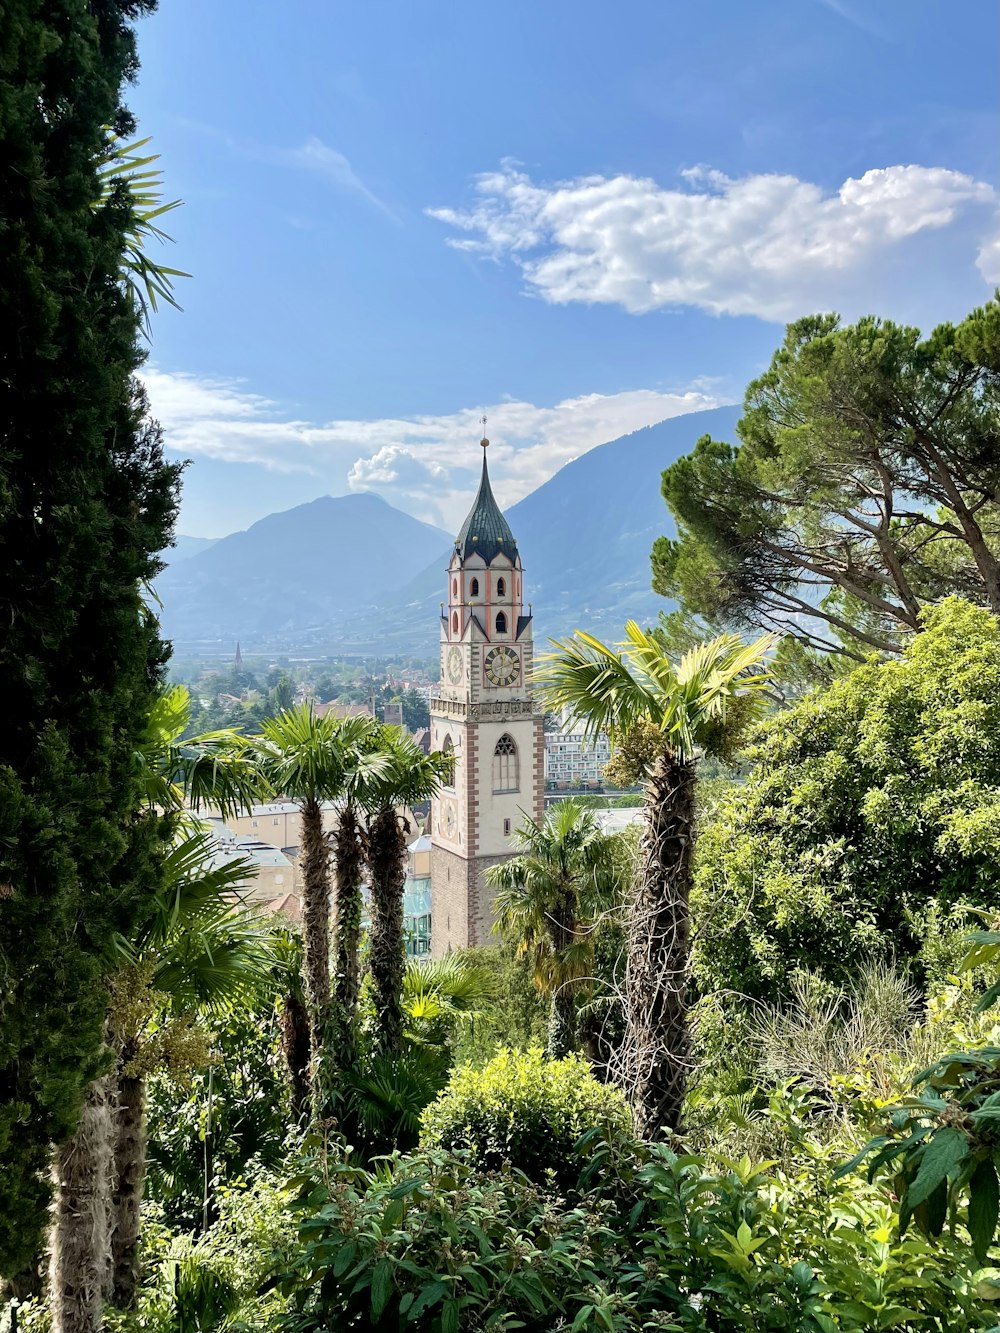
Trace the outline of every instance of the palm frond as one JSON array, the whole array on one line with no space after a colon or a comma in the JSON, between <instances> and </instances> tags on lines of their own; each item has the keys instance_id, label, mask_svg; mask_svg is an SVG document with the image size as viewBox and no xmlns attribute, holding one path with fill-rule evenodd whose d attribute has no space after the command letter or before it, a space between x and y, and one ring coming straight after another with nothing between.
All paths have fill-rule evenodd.
<instances>
[{"instance_id":1,"label":"palm frond","mask_svg":"<svg viewBox=\"0 0 1000 1333\"><path fill-rule=\"evenodd\" d=\"M118 952L123 961L134 963L152 959L151 988L166 995L173 1009L226 1007L241 992L260 985L272 976L277 958L270 942L271 928L245 907L239 892L253 866L249 859L239 856L216 865L211 839L203 829L178 839L165 858L163 886L155 897L144 930L132 939L118 938Z\"/></svg>"},{"instance_id":2,"label":"palm frond","mask_svg":"<svg viewBox=\"0 0 1000 1333\"><path fill-rule=\"evenodd\" d=\"M591 737L605 731L612 740L656 709L656 701L646 682L634 675L620 653L587 633L577 630L569 640L552 640L555 651L543 655L534 673L534 679L547 706L555 711L565 707Z\"/></svg>"},{"instance_id":3,"label":"palm frond","mask_svg":"<svg viewBox=\"0 0 1000 1333\"><path fill-rule=\"evenodd\" d=\"M383 726L379 730L378 749L384 763L382 769L372 775L359 796L359 803L372 812L399 806L410 806L433 796L452 773L453 758L438 751L426 756L413 738L397 727Z\"/></svg>"},{"instance_id":4,"label":"palm frond","mask_svg":"<svg viewBox=\"0 0 1000 1333\"><path fill-rule=\"evenodd\" d=\"M163 178L161 170L152 166L159 161L159 154L145 154L141 152L151 141L149 137L125 144L108 130L97 174L101 192L94 204L95 210L107 206L117 196L124 196L129 208L129 219L125 233L125 244L119 270L120 280L131 296L147 335L150 331L150 313L156 313L160 300L180 310L173 288L175 278L190 277L189 273L154 262L147 253L148 243L154 239L164 244L172 239L158 224L159 219L182 205L180 199L164 203L161 189Z\"/></svg>"}]
</instances>

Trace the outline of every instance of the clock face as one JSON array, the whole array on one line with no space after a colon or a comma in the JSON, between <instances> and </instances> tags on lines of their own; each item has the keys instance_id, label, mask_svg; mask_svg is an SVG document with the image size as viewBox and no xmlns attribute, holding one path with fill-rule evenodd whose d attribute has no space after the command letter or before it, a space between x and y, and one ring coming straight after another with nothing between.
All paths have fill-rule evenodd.
<instances>
[{"instance_id":1,"label":"clock face","mask_svg":"<svg viewBox=\"0 0 1000 1333\"><path fill-rule=\"evenodd\" d=\"M488 682L496 686L507 686L516 681L520 673L520 658L515 650L505 645L489 649L484 658L484 669Z\"/></svg>"},{"instance_id":2,"label":"clock face","mask_svg":"<svg viewBox=\"0 0 1000 1333\"><path fill-rule=\"evenodd\" d=\"M441 803L440 820L441 831L450 839L454 838L457 826L457 819L455 807L452 801L446 800Z\"/></svg>"},{"instance_id":3,"label":"clock face","mask_svg":"<svg viewBox=\"0 0 1000 1333\"><path fill-rule=\"evenodd\" d=\"M447 664L447 674L449 682L455 685L460 684L463 678L463 657L461 649L453 647L448 651Z\"/></svg>"}]
</instances>

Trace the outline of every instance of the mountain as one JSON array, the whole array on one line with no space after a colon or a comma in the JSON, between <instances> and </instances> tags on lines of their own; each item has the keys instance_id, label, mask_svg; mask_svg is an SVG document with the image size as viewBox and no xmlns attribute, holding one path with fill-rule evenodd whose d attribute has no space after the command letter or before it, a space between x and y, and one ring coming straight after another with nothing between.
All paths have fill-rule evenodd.
<instances>
[{"instance_id":1,"label":"mountain","mask_svg":"<svg viewBox=\"0 0 1000 1333\"><path fill-rule=\"evenodd\" d=\"M176 534L172 548L167 549L162 555L164 562L168 565L176 564L197 554L215 544L217 539L191 536Z\"/></svg>"},{"instance_id":2,"label":"mountain","mask_svg":"<svg viewBox=\"0 0 1000 1333\"><path fill-rule=\"evenodd\" d=\"M527 594L533 603L535 640L564 636L579 627L613 638L620 635L627 618L649 624L669 604L651 590L650 553L656 536L673 533L673 524L660 493L661 472L673 461L690 451L703 433L731 439L741 410L734 405L672 418L597 447L564 466L540 487L505 512L520 549ZM436 614L445 586L446 549L401 592L396 605L382 623L382 638L403 643L415 638L423 624L432 627L428 642L436 643Z\"/></svg>"},{"instance_id":3,"label":"mountain","mask_svg":"<svg viewBox=\"0 0 1000 1333\"><path fill-rule=\"evenodd\" d=\"M438 639L438 613L454 537L402 513L377 496L365 493L318 500L269 517L169 567L156 582L166 632L181 648L240 641L244 650L434 655ZM673 529L660 493L661 472L706 433L730 439L741 410L733 406L672 418L593 449L566 465L506 513L520 550L539 643L584 627L603 637L617 638L629 617L648 624L669 604L651 592L649 557L654 538Z\"/></svg>"},{"instance_id":4,"label":"mountain","mask_svg":"<svg viewBox=\"0 0 1000 1333\"><path fill-rule=\"evenodd\" d=\"M326 637L330 627L372 614L370 609L393 598L407 572L424 566L447 545L449 535L396 509L375 494L362 493L339 497L325 497L266 518L168 566L155 582L166 635L185 646L242 640L243 648L292 646Z\"/></svg>"}]
</instances>

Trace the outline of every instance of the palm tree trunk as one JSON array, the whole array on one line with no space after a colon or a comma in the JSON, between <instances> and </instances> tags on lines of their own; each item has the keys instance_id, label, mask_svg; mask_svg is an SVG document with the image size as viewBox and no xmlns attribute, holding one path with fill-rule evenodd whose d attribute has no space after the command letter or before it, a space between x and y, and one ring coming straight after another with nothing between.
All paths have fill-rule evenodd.
<instances>
[{"instance_id":1,"label":"palm tree trunk","mask_svg":"<svg viewBox=\"0 0 1000 1333\"><path fill-rule=\"evenodd\" d=\"M551 1000L547 1045L547 1057L552 1060L562 1059L577 1049L575 997L571 986L564 982L554 990Z\"/></svg>"},{"instance_id":2,"label":"palm tree trunk","mask_svg":"<svg viewBox=\"0 0 1000 1333\"><path fill-rule=\"evenodd\" d=\"M291 1117L294 1123L301 1123L308 1109L310 1088L308 1073L310 1053L310 1034L308 1012L299 995L290 991L283 997L280 1016L281 1046L289 1077L291 1096Z\"/></svg>"},{"instance_id":3,"label":"palm tree trunk","mask_svg":"<svg viewBox=\"0 0 1000 1333\"><path fill-rule=\"evenodd\" d=\"M549 1059L562 1059L578 1047L578 1030L576 1009L575 980L567 976L557 976L551 999L547 1052ZM548 929L554 957L557 963L562 960L573 943L575 914L572 893L566 892L554 903L548 918Z\"/></svg>"},{"instance_id":4,"label":"palm tree trunk","mask_svg":"<svg viewBox=\"0 0 1000 1333\"><path fill-rule=\"evenodd\" d=\"M145 1132L146 1083L144 1078L121 1074L118 1083L118 1103L113 1166L112 1224L113 1304L124 1311L133 1309L136 1302L139 1278L139 1252L141 1212L144 1185L146 1141ZM126 1068L137 1053L137 1043L128 1043L122 1053L122 1067Z\"/></svg>"},{"instance_id":5,"label":"palm tree trunk","mask_svg":"<svg viewBox=\"0 0 1000 1333\"><path fill-rule=\"evenodd\" d=\"M53 1333L100 1333L103 1327L103 1308L111 1287L110 1217L113 1159L113 1076L109 1075L95 1080L90 1086L77 1130L71 1140L57 1149L55 1159L56 1194L53 1209L50 1276L50 1299Z\"/></svg>"},{"instance_id":6,"label":"palm tree trunk","mask_svg":"<svg viewBox=\"0 0 1000 1333\"><path fill-rule=\"evenodd\" d=\"M301 852L304 965L304 985L309 1014L311 1055L314 1064L313 1079L324 1048L330 1004L330 849L323 827L321 806L317 799L309 798L302 802L301 833ZM317 1113L322 1114L322 1108L317 1106ZM315 1099L316 1085L314 1081L313 1090Z\"/></svg>"},{"instance_id":7,"label":"palm tree trunk","mask_svg":"<svg viewBox=\"0 0 1000 1333\"><path fill-rule=\"evenodd\" d=\"M369 862L371 873L371 915L370 967L375 993L375 1006L379 1021L377 1041L380 1050L392 1053L401 1052L403 1044L402 992L405 968L405 949L403 903L407 849L405 824L393 808L381 810L372 821L369 833Z\"/></svg>"},{"instance_id":8,"label":"palm tree trunk","mask_svg":"<svg viewBox=\"0 0 1000 1333\"><path fill-rule=\"evenodd\" d=\"M357 1013L360 985L359 955L362 913L362 883L364 851L361 827L354 806L348 805L342 810L334 844L334 860L337 897L335 941L336 1002L341 1057L346 1065L353 1063L356 1046Z\"/></svg>"},{"instance_id":9,"label":"palm tree trunk","mask_svg":"<svg viewBox=\"0 0 1000 1333\"><path fill-rule=\"evenodd\" d=\"M689 1039L686 998L689 961L689 902L693 853L695 765L668 754L659 757L647 782L641 870L628 925L625 995L626 1031L623 1055L625 1084L632 1102L638 1134L651 1140L679 1126L689 1067Z\"/></svg>"}]
</instances>

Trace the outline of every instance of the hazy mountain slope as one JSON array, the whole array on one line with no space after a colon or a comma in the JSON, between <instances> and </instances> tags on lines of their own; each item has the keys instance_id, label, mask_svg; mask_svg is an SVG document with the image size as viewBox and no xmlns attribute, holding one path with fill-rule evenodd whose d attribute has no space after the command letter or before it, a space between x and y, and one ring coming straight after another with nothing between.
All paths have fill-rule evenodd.
<instances>
[{"instance_id":1,"label":"hazy mountain slope","mask_svg":"<svg viewBox=\"0 0 1000 1333\"><path fill-rule=\"evenodd\" d=\"M212 546L219 539L188 536L179 533L175 538L173 546L162 552L162 558L167 565L177 564L198 554Z\"/></svg>"},{"instance_id":2,"label":"hazy mountain slope","mask_svg":"<svg viewBox=\"0 0 1000 1333\"><path fill-rule=\"evenodd\" d=\"M201 552L171 565L157 580L156 591L162 602L165 634L181 643L239 638L243 643L294 644L341 620L345 613L388 601L413 569L425 565L449 541L446 533L395 509L377 495L364 493L338 497L326 497L262 519L248 529L221 539Z\"/></svg>"},{"instance_id":3,"label":"hazy mountain slope","mask_svg":"<svg viewBox=\"0 0 1000 1333\"><path fill-rule=\"evenodd\" d=\"M660 474L672 461L690 451L702 433L732 439L740 408L733 406L673 418L595 448L560 469L545 483L506 512L524 562L526 595L533 601L536 640L566 634L579 627L615 637L629 618L651 622L667 604L651 591L649 556L655 537L672 531L672 522L660 493ZM445 588L444 569L449 554L445 550L400 594L400 610L384 625L384 633L400 640L418 634L422 622L436 627L435 613Z\"/></svg>"}]
</instances>

